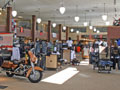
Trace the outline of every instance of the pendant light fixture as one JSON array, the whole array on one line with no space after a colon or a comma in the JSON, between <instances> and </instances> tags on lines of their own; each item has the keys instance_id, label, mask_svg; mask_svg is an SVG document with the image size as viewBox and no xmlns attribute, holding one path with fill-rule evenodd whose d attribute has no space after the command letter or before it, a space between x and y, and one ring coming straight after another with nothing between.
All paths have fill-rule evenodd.
<instances>
[{"instance_id":1,"label":"pendant light fixture","mask_svg":"<svg viewBox=\"0 0 120 90\"><path fill-rule=\"evenodd\" d=\"M2 15L2 8L0 8L0 15Z\"/></svg>"},{"instance_id":2,"label":"pendant light fixture","mask_svg":"<svg viewBox=\"0 0 120 90\"><path fill-rule=\"evenodd\" d=\"M76 16L74 18L75 22L78 22L80 19L78 15L78 5L76 5Z\"/></svg>"},{"instance_id":3,"label":"pendant light fixture","mask_svg":"<svg viewBox=\"0 0 120 90\"><path fill-rule=\"evenodd\" d=\"M65 18L64 20L64 23L63 30L66 30L65 22Z\"/></svg>"},{"instance_id":4,"label":"pendant light fixture","mask_svg":"<svg viewBox=\"0 0 120 90\"><path fill-rule=\"evenodd\" d=\"M77 34L79 34L79 31L76 31Z\"/></svg>"},{"instance_id":5,"label":"pendant light fixture","mask_svg":"<svg viewBox=\"0 0 120 90\"><path fill-rule=\"evenodd\" d=\"M74 29L72 27L71 32L74 32Z\"/></svg>"},{"instance_id":6,"label":"pendant light fixture","mask_svg":"<svg viewBox=\"0 0 120 90\"><path fill-rule=\"evenodd\" d=\"M65 13L66 9L63 4L63 0L62 0L61 4L62 3L60 8L59 9L60 13L63 15Z\"/></svg>"},{"instance_id":7,"label":"pendant light fixture","mask_svg":"<svg viewBox=\"0 0 120 90\"><path fill-rule=\"evenodd\" d=\"M89 26L89 29L92 30L93 28L93 26Z\"/></svg>"},{"instance_id":8,"label":"pendant light fixture","mask_svg":"<svg viewBox=\"0 0 120 90\"><path fill-rule=\"evenodd\" d=\"M111 23L107 20L105 23L106 26L109 26L110 24ZM107 15L108 17L108 13L107 11Z\"/></svg>"},{"instance_id":9,"label":"pendant light fixture","mask_svg":"<svg viewBox=\"0 0 120 90\"><path fill-rule=\"evenodd\" d=\"M54 23L51 25L55 28L56 27L56 23Z\"/></svg>"},{"instance_id":10,"label":"pendant light fixture","mask_svg":"<svg viewBox=\"0 0 120 90\"><path fill-rule=\"evenodd\" d=\"M83 23L85 27L88 25L88 22L86 22L86 12L85 14L85 22Z\"/></svg>"},{"instance_id":11,"label":"pendant light fixture","mask_svg":"<svg viewBox=\"0 0 120 90\"><path fill-rule=\"evenodd\" d=\"M97 33L100 33L99 29L98 31L97 29Z\"/></svg>"},{"instance_id":12,"label":"pendant light fixture","mask_svg":"<svg viewBox=\"0 0 120 90\"><path fill-rule=\"evenodd\" d=\"M96 32L97 30L94 26L94 30L92 31Z\"/></svg>"},{"instance_id":13,"label":"pendant light fixture","mask_svg":"<svg viewBox=\"0 0 120 90\"><path fill-rule=\"evenodd\" d=\"M74 19L77 23L78 22L80 18L78 17L80 16L75 16Z\"/></svg>"},{"instance_id":14,"label":"pendant light fixture","mask_svg":"<svg viewBox=\"0 0 120 90\"><path fill-rule=\"evenodd\" d=\"M0 15L2 15L2 12L0 10Z\"/></svg>"},{"instance_id":15,"label":"pendant light fixture","mask_svg":"<svg viewBox=\"0 0 120 90\"><path fill-rule=\"evenodd\" d=\"M106 26L109 26L111 24L109 23L111 22L107 21L105 22Z\"/></svg>"},{"instance_id":16,"label":"pendant light fixture","mask_svg":"<svg viewBox=\"0 0 120 90\"><path fill-rule=\"evenodd\" d=\"M17 11L15 9L15 1L14 4L14 8L12 12L12 16L15 17L17 16Z\"/></svg>"},{"instance_id":17,"label":"pendant light fixture","mask_svg":"<svg viewBox=\"0 0 120 90\"><path fill-rule=\"evenodd\" d=\"M84 22L84 23L85 28L88 24L88 22Z\"/></svg>"},{"instance_id":18,"label":"pendant light fixture","mask_svg":"<svg viewBox=\"0 0 120 90\"><path fill-rule=\"evenodd\" d=\"M55 18L55 14L54 16L54 23L52 25L54 29L56 27Z\"/></svg>"},{"instance_id":19,"label":"pendant light fixture","mask_svg":"<svg viewBox=\"0 0 120 90\"><path fill-rule=\"evenodd\" d=\"M37 23L41 23L42 19L41 21L40 14L40 7L39 9L38 18L37 19Z\"/></svg>"},{"instance_id":20,"label":"pendant light fixture","mask_svg":"<svg viewBox=\"0 0 120 90\"><path fill-rule=\"evenodd\" d=\"M89 21L89 29L92 30L93 28L91 21Z\"/></svg>"},{"instance_id":21,"label":"pendant light fixture","mask_svg":"<svg viewBox=\"0 0 120 90\"><path fill-rule=\"evenodd\" d=\"M105 13L105 2L104 4L104 15L102 15L103 22L104 21L108 20L107 19L107 15Z\"/></svg>"},{"instance_id":22,"label":"pendant light fixture","mask_svg":"<svg viewBox=\"0 0 120 90\"><path fill-rule=\"evenodd\" d=\"M41 23L41 18L37 18L37 23Z\"/></svg>"},{"instance_id":23,"label":"pendant light fixture","mask_svg":"<svg viewBox=\"0 0 120 90\"><path fill-rule=\"evenodd\" d=\"M66 26L63 26L63 30L66 30Z\"/></svg>"}]
</instances>

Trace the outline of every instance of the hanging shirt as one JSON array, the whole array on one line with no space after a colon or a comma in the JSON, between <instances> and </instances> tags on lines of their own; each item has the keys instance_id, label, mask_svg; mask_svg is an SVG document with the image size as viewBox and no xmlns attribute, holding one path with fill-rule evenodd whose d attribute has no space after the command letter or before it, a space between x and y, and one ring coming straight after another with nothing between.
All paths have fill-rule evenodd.
<instances>
[{"instance_id":1,"label":"hanging shirt","mask_svg":"<svg viewBox=\"0 0 120 90\"><path fill-rule=\"evenodd\" d=\"M117 42L117 45L120 46L120 38Z\"/></svg>"},{"instance_id":2,"label":"hanging shirt","mask_svg":"<svg viewBox=\"0 0 120 90\"><path fill-rule=\"evenodd\" d=\"M84 50L84 54L82 55L87 56L89 55L89 48L84 47L83 50Z\"/></svg>"},{"instance_id":3,"label":"hanging shirt","mask_svg":"<svg viewBox=\"0 0 120 90\"><path fill-rule=\"evenodd\" d=\"M72 47L73 41L71 40L67 40L68 47Z\"/></svg>"},{"instance_id":4,"label":"hanging shirt","mask_svg":"<svg viewBox=\"0 0 120 90\"><path fill-rule=\"evenodd\" d=\"M12 56L11 55L11 60L20 60L20 52L18 47L13 47Z\"/></svg>"},{"instance_id":5,"label":"hanging shirt","mask_svg":"<svg viewBox=\"0 0 120 90\"><path fill-rule=\"evenodd\" d=\"M75 59L76 57L75 51L73 50L71 50L71 60Z\"/></svg>"}]
</instances>

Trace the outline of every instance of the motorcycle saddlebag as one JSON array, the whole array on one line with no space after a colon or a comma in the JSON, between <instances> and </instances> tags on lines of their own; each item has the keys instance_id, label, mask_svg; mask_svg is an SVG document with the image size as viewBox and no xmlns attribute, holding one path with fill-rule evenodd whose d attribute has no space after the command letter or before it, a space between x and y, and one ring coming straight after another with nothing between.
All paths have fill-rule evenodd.
<instances>
[{"instance_id":1,"label":"motorcycle saddlebag","mask_svg":"<svg viewBox=\"0 0 120 90\"><path fill-rule=\"evenodd\" d=\"M4 68L12 68L13 63L9 61L4 61L1 67Z\"/></svg>"}]
</instances>

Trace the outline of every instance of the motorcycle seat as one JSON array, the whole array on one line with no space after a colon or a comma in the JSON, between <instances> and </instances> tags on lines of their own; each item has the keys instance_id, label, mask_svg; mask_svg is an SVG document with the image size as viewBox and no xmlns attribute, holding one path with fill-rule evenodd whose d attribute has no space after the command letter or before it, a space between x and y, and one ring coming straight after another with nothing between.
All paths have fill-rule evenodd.
<instances>
[{"instance_id":1,"label":"motorcycle seat","mask_svg":"<svg viewBox=\"0 0 120 90\"><path fill-rule=\"evenodd\" d=\"M19 65L20 64L24 61L22 60L13 60L13 62L12 60L13 64Z\"/></svg>"}]
</instances>

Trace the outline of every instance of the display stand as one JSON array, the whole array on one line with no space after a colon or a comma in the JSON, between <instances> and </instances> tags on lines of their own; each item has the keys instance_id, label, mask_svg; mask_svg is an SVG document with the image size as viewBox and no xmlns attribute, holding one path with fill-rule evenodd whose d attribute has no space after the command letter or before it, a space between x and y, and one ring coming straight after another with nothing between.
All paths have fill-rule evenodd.
<instances>
[{"instance_id":1,"label":"display stand","mask_svg":"<svg viewBox=\"0 0 120 90\"><path fill-rule=\"evenodd\" d=\"M63 50L63 59L67 60L67 63L70 63L71 59L70 58L71 54L70 56L71 51L67 49L65 50Z\"/></svg>"},{"instance_id":2,"label":"display stand","mask_svg":"<svg viewBox=\"0 0 120 90\"><path fill-rule=\"evenodd\" d=\"M50 68L57 69L57 55L49 55L51 56L46 56L46 68Z\"/></svg>"},{"instance_id":3,"label":"display stand","mask_svg":"<svg viewBox=\"0 0 120 90\"><path fill-rule=\"evenodd\" d=\"M83 48L82 54L82 58L85 59L89 59L89 48L85 48L84 50Z\"/></svg>"}]
</instances>

